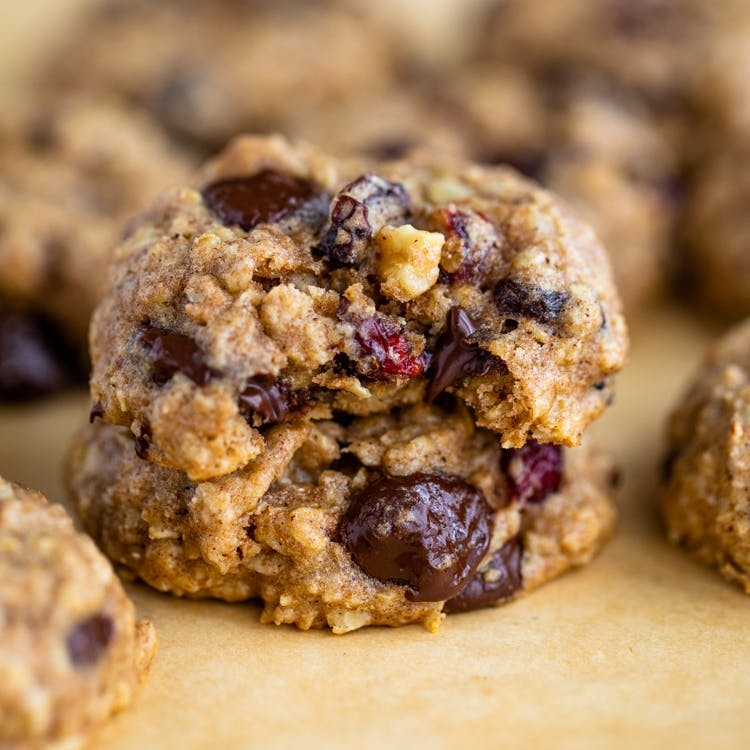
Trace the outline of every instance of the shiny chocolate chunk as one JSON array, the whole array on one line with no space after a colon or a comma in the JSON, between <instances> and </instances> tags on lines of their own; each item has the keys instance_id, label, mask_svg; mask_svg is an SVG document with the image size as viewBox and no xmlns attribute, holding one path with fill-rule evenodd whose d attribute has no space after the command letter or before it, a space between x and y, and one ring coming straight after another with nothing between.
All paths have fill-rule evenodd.
<instances>
[{"instance_id":1,"label":"shiny chocolate chunk","mask_svg":"<svg viewBox=\"0 0 750 750\"><path fill-rule=\"evenodd\" d=\"M327 259L332 267L355 266L363 260L370 240L378 230L387 224L400 224L409 216L411 209L410 197L402 185L368 173L343 188L334 198L331 204L329 219L319 243L313 250L314 255Z\"/></svg>"},{"instance_id":2,"label":"shiny chocolate chunk","mask_svg":"<svg viewBox=\"0 0 750 750\"><path fill-rule=\"evenodd\" d=\"M245 416L251 423L257 421L257 426L282 422L288 415L292 407L292 395L271 376L257 376L248 380L243 391L239 396L240 408Z\"/></svg>"},{"instance_id":3,"label":"shiny chocolate chunk","mask_svg":"<svg viewBox=\"0 0 750 750\"><path fill-rule=\"evenodd\" d=\"M342 536L355 562L369 575L378 580L407 586L406 598L412 601L441 601L455 596L472 576L488 549L492 520L492 511L481 492L459 477L418 473L401 477L384 477L367 486L351 505L342 521Z\"/></svg>"},{"instance_id":4,"label":"shiny chocolate chunk","mask_svg":"<svg viewBox=\"0 0 750 750\"><path fill-rule=\"evenodd\" d=\"M114 624L111 618L103 614L97 614L89 617L76 624L68 634L66 643L68 655L72 665L78 669L94 666L103 655L114 634Z\"/></svg>"},{"instance_id":5,"label":"shiny chocolate chunk","mask_svg":"<svg viewBox=\"0 0 750 750\"><path fill-rule=\"evenodd\" d=\"M458 595L446 602L443 610L448 613L458 613L490 606L513 596L523 586L522 567L523 545L520 535L506 542L492 557L486 569L475 574Z\"/></svg>"},{"instance_id":6,"label":"shiny chocolate chunk","mask_svg":"<svg viewBox=\"0 0 750 750\"><path fill-rule=\"evenodd\" d=\"M558 491L562 480L563 456L561 447L553 444L541 444L533 440L520 448L503 450L501 464L509 481L512 499L524 503L539 503L545 500L547 496Z\"/></svg>"},{"instance_id":7,"label":"shiny chocolate chunk","mask_svg":"<svg viewBox=\"0 0 750 750\"><path fill-rule=\"evenodd\" d=\"M202 193L204 201L212 212L227 226L236 225L248 232L259 224L276 222L297 210L320 194L320 189L310 181L271 170L265 170L252 176L223 179L207 186Z\"/></svg>"},{"instance_id":8,"label":"shiny chocolate chunk","mask_svg":"<svg viewBox=\"0 0 750 750\"><path fill-rule=\"evenodd\" d=\"M65 348L57 332L37 318L18 313L0 312L0 401L21 401L54 393L70 383L69 372L77 363L70 361L74 357L66 357Z\"/></svg>"},{"instance_id":9,"label":"shiny chocolate chunk","mask_svg":"<svg viewBox=\"0 0 750 750\"><path fill-rule=\"evenodd\" d=\"M470 342L470 336L475 332L476 328L467 312L459 307L454 307L449 311L446 330L438 341L432 360L430 370L430 381L427 391L427 399L431 402L444 390L457 381L469 375L483 376L492 370L504 367L502 361L485 350Z\"/></svg>"},{"instance_id":10,"label":"shiny chocolate chunk","mask_svg":"<svg viewBox=\"0 0 750 750\"><path fill-rule=\"evenodd\" d=\"M498 283L494 291L494 301L499 312L513 319L520 319L529 318L543 324L551 324L557 321L568 299L568 295L564 292L544 289L527 285L509 278L504 278Z\"/></svg>"},{"instance_id":11,"label":"shiny chocolate chunk","mask_svg":"<svg viewBox=\"0 0 750 750\"><path fill-rule=\"evenodd\" d=\"M181 372L200 386L206 386L214 373L205 361L203 353L193 339L182 334L169 333L165 330L149 326L144 329L142 336L143 343L152 355L152 380L158 385L163 385L171 379L177 372Z\"/></svg>"}]
</instances>

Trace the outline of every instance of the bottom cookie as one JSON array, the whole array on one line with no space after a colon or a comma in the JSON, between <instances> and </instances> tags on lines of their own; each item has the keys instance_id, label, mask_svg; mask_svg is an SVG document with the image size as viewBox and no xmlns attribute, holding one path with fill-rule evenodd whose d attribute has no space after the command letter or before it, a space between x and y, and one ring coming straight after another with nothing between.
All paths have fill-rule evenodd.
<instances>
[{"instance_id":1,"label":"bottom cookie","mask_svg":"<svg viewBox=\"0 0 750 750\"><path fill-rule=\"evenodd\" d=\"M263 622L292 623L303 629L328 626L340 634L368 625L401 625L419 621L434 631L446 612L464 611L509 600L576 566L589 562L612 531L615 514L610 498L614 474L609 460L588 448L569 449L531 443L520 449L502 451L494 434L476 428L469 413L454 403L443 407L418 405L375 416L315 422L291 421L267 430L265 452L241 470L219 479L192 484L183 473L136 458L128 431L98 422L81 433L72 449L68 470L72 498L86 527L110 557L159 590L190 597L215 597L231 601L260 598L264 601Z\"/></svg>"},{"instance_id":2,"label":"bottom cookie","mask_svg":"<svg viewBox=\"0 0 750 750\"><path fill-rule=\"evenodd\" d=\"M156 649L156 633L149 621L136 622L135 613L111 567L89 539L75 530L71 520L60 506L49 504L41 495L0 479L0 747L9 749L80 748L108 715L129 703L135 686L145 676Z\"/></svg>"}]
</instances>

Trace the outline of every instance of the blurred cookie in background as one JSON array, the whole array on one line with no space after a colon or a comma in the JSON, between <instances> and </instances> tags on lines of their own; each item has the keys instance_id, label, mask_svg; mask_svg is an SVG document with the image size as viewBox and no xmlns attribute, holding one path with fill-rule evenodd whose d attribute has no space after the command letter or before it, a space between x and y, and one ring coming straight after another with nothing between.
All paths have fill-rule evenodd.
<instances>
[{"instance_id":1,"label":"blurred cookie in background","mask_svg":"<svg viewBox=\"0 0 750 750\"><path fill-rule=\"evenodd\" d=\"M190 156L176 152L156 126L145 117L115 105L73 98L31 106L0 135L0 363L0 399L15 399L55 390L86 370L83 364L90 313L107 286L107 257L130 218L162 189L182 180L190 171Z\"/></svg>"},{"instance_id":2,"label":"blurred cookie in background","mask_svg":"<svg viewBox=\"0 0 750 750\"><path fill-rule=\"evenodd\" d=\"M465 137L467 150L478 160L510 164L565 197L592 224L610 255L620 293L630 310L661 292L668 272L668 258L676 205L675 193L676 173L675 158L663 132L638 99L598 80L566 79L558 74L553 80L540 79L518 67L483 62L458 71L440 91L445 103Z\"/></svg>"},{"instance_id":3,"label":"blurred cookie in background","mask_svg":"<svg viewBox=\"0 0 750 750\"><path fill-rule=\"evenodd\" d=\"M116 92L146 109L175 136L193 141L211 152L237 132L283 130L291 112L310 111L380 90L393 83L396 74L391 46L351 4L331 0L323 3L275 2L240 0L110 0L83 17L75 33L52 54L38 76L54 90L84 89L98 94Z\"/></svg>"}]
</instances>

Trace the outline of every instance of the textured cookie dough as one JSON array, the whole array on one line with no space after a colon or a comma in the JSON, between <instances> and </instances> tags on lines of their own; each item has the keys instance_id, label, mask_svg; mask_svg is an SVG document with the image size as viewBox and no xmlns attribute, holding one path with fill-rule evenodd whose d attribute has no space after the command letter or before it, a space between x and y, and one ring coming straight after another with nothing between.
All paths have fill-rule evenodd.
<instances>
[{"instance_id":1,"label":"textured cookie dough","mask_svg":"<svg viewBox=\"0 0 750 750\"><path fill-rule=\"evenodd\" d=\"M41 84L59 91L83 89L99 93L116 92L149 111L171 132L212 150L237 133L283 130L288 116L295 111L312 111L343 100L377 92L395 81L394 58L385 34L375 32L371 23L351 8L351 3L330 1L313 3L234 0L113 0L95 8L77 24L75 34L54 54L40 73Z\"/></svg>"},{"instance_id":2,"label":"textured cookie dough","mask_svg":"<svg viewBox=\"0 0 750 750\"><path fill-rule=\"evenodd\" d=\"M572 567L588 563L612 531L614 511L609 497L615 477L609 460L585 447L570 449L532 443L521 449L503 451L494 433L476 428L468 410L447 398L443 407L419 405L340 422L292 420L269 430L265 451L243 469L222 478L194 484L183 473L136 458L126 429L98 422L81 433L71 452L68 470L70 493L85 526L112 559L128 567L153 587L186 597L218 597L232 602L259 597L264 601L263 622L293 623L302 629L330 626L338 634L367 625L400 625L418 621L435 630L444 614L500 603L532 589Z\"/></svg>"},{"instance_id":3,"label":"textured cookie dough","mask_svg":"<svg viewBox=\"0 0 750 750\"><path fill-rule=\"evenodd\" d=\"M191 170L191 162L172 148L163 135L149 120L114 103L95 102L71 97L63 101L34 105L34 111L18 117L0 136L0 307L43 314L55 321L75 343L85 344L90 313L106 288L108 256L132 215L143 209L161 189L183 182Z\"/></svg>"},{"instance_id":4,"label":"textured cookie dough","mask_svg":"<svg viewBox=\"0 0 750 750\"><path fill-rule=\"evenodd\" d=\"M137 683L145 677L156 649L156 633L148 620L136 621L134 610L112 568L90 539L75 531L72 522L62 508L48 503L39 493L27 490L0 479L0 665L0 747L12 750L83 747L105 718L129 703Z\"/></svg>"},{"instance_id":5,"label":"textured cookie dough","mask_svg":"<svg viewBox=\"0 0 750 750\"><path fill-rule=\"evenodd\" d=\"M709 352L686 394L672 415L669 425L669 445L665 467L665 484L662 497L662 511L670 541L683 546L702 562L718 568L724 577L739 584L750 594L750 525L747 520L750 491L750 320L733 329L717 342Z\"/></svg>"},{"instance_id":6,"label":"textured cookie dough","mask_svg":"<svg viewBox=\"0 0 750 750\"><path fill-rule=\"evenodd\" d=\"M131 428L141 457L183 471L194 480L224 475L241 467L262 453L267 425L332 407L354 415L386 411L396 405L431 400L446 390L471 407L478 425L499 432L506 447L523 445L530 439L574 445L611 399L612 376L623 364L628 337L605 253L591 230L550 194L505 168L486 168L423 154L398 162L338 161L306 145L292 146L281 138L238 138L204 170L200 185L164 195L114 252L113 285L93 317L91 336L93 415Z\"/></svg>"},{"instance_id":7,"label":"textured cookie dough","mask_svg":"<svg viewBox=\"0 0 750 750\"><path fill-rule=\"evenodd\" d=\"M643 302L653 299L664 286L676 207L674 191L676 166L672 148L658 124L638 100L615 87L578 77L569 79L540 80L518 66L481 63L442 80L438 94L465 137L467 151L478 161L511 164L568 200L585 220L589 221L608 252L619 292L627 308L636 311Z\"/></svg>"},{"instance_id":8,"label":"textured cookie dough","mask_svg":"<svg viewBox=\"0 0 750 750\"><path fill-rule=\"evenodd\" d=\"M690 281L707 310L722 316L738 318L750 312L750 219L746 206L750 198L750 144L746 147L727 147L697 169L692 181L686 208L683 237Z\"/></svg>"}]
</instances>

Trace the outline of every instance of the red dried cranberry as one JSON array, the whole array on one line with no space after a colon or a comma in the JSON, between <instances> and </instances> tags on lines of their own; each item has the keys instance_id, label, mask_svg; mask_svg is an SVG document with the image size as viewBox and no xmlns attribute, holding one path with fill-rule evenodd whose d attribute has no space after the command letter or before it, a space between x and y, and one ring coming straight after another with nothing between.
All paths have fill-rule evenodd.
<instances>
[{"instance_id":1,"label":"red dried cranberry","mask_svg":"<svg viewBox=\"0 0 750 750\"><path fill-rule=\"evenodd\" d=\"M163 385L171 379L177 372L181 372L200 386L205 386L213 376L213 372L206 362L203 353L195 342L187 335L171 333L148 325L143 331L142 338L144 344L150 351L152 355L152 380L158 385Z\"/></svg>"},{"instance_id":2,"label":"red dried cranberry","mask_svg":"<svg viewBox=\"0 0 750 750\"><path fill-rule=\"evenodd\" d=\"M66 645L70 661L77 669L92 666L98 662L109 644L114 634L114 623L109 616L102 614L95 614L76 624L68 633Z\"/></svg>"},{"instance_id":3,"label":"red dried cranberry","mask_svg":"<svg viewBox=\"0 0 750 750\"><path fill-rule=\"evenodd\" d=\"M511 597L521 588L523 583L522 568L523 545L520 535L507 541L492 557L486 569L475 574L459 594L445 603L444 611L448 613L462 612L490 606Z\"/></svg>"},{"instance_id":4,"label":"red dried cranberry","mask_svg":"<svg viewBox=\"0 0 750 750\"><path fill-rule=\"evenodd\" d=\"M563 467L563 454L560 446L551 444L541 444L533 440L520 448L504 450L501 459L502 466L508 478L513 499L523 503L540 503L549 495L558 491L560 487Z\"/></svg>"},{"instance_id":5,"label":"red dried cranberry","mask_svg":"<svg viewBox=\"0 0 750 750\"><path fill-rule=\"evenodd\" d=\"M428 359L425 353L415 356L411 347L401 329L387 319L374 317L362 320L356 327L355 339L364 356L374 360L375 366L374 375L389 378L398 378L409 379L420 376L425 372Z\"/></svg>"},{"instance_id":6,"label":"red dried cranberry","mask_svg":"<svg viewBox=\"0 0 750 750\"><path fill-rule=\"evenodd\" d=\"M476 328L467 312L458 306L449 311L446 330L438 341L430 369L431 377L427 392L427 399L431 402L444 390L458 380L469 375L482 376L494 369L503 368L502 361L469 341L469 337L475 332Z\"/></svg>"},{"instance_id":7,"label":"red dried cranberry","mask_svg":"<svg viewBox=\"0 0 750 750\"><path fill-rule=\"evenodd\" d=\"M401 477L384 477L367 486L349 508L342 522L342 535L356 563L369 575L379 580L409 587L405 596L412 601L440 601L454 597L474 574L489 545L492 511L481 492L460 477L417 474Z\"/></svg>"},{"instance_id":8,"label":"red dried cranberry","mask_svg":"<svg viewBox=\"0 0 750 750\"><path fill-rule=\"evenodd\" d=\"M320 189L309 181L271 170L265 170L252 176L229 178L212 183L203 189L202 196L209 209L226 225L237 225L247 232L260 224L275 222L287 216L320 194Z\"/></svg>"}]
</instances>

